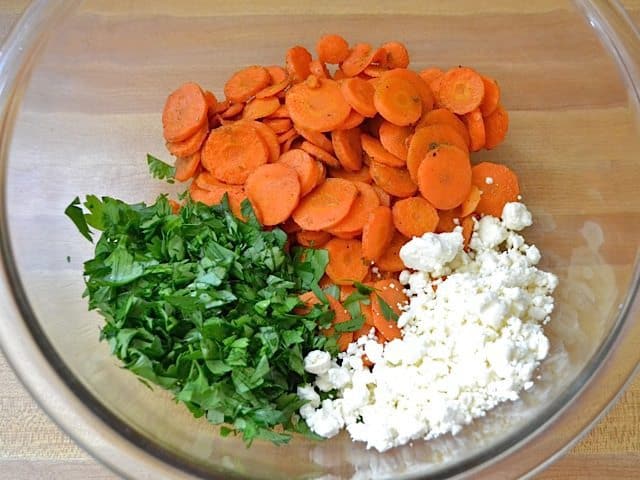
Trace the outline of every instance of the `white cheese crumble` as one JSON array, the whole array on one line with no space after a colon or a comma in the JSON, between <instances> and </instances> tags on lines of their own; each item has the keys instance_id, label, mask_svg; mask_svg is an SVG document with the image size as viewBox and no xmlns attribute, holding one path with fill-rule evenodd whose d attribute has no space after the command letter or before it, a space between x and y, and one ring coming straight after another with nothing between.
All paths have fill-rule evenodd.
<instances>
[{"instance_id":1,"label":"white cheese crumble","mask_svg":"<svg viewBox=\"0 0 640 480\"><path fill-rule=\"evenodd\" d=\"M299 411L313 432L329 438L345 427L353 440L366 442L368 448L384 451L420 438L429 439L448 433L454 434L501 402L517 400L520 391L532 388L536 369L549 352L549 342L541 326L549 321L554 305L552 293L557 284L557 276L537 269L540 251L515 231L531 224L531 215L522 203L506 204L503 221L488 215L476 222L468 252L464 251L460 226L450 233L428 234L411 240L399 251L403 262L415 272L403 271L399 278L410 300L398 320L403 336L383 345L378 344L372 332L355 340L337 360L330 361L319 351L310 352L305 359L305 370L317 375L314 385L300 387L298 395L308 402ZM335 389L337 395L321 402L316 390L327 392ZM371 370L363 365L362 358L365 354L375 364Z\"/></svg>"}]
</instances>

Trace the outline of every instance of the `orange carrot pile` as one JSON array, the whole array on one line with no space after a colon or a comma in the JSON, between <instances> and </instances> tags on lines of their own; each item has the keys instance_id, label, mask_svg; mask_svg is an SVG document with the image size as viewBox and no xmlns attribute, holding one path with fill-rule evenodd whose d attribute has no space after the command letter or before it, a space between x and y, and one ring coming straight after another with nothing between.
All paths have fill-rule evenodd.
<instances>
[{"instance_id":1,"label":"orange carrot pile","mask_svg":"<svg viewBox=\"0 0 640 480\"><path fill-rule=\"evenodd\" d=\"M416 72L408 68L410 60L406 47L400 42L389 42L377 47L362 42L350 46L340 35L325 35L316 44L316 58L303 46L294 46L285 53L285 66L250 66L233 74L224 86L225 100L219 101L214 94L193 83L185 83L167 98L162 119L167 148L176 158L176 180L193 180L189 189L192 199L211 205L220 202L226 193L233 212L241 217L240 204L248 198L260 222L267 227L279 226L289 234L291 245L327 248L330 257L327 274L331 282L346 288L356 282L373 282L376 278L390 278L404 267L399 257L400 247L412 236L451 230L461 224L467 241L473 229L472 215L489 214L499 216L505 203L517 199L519 192L517 176L505 166L487 162L472 166L469 152L494 148L504 140L510 118L500 103L500 90L496 81L468 67L457 66L446 71L433 67ZM371 302L371 325L386 340L398 333L380 319L375 302ZM386 292L391 301L397 303L399 295Z\"/></svg>"}]
</instances>

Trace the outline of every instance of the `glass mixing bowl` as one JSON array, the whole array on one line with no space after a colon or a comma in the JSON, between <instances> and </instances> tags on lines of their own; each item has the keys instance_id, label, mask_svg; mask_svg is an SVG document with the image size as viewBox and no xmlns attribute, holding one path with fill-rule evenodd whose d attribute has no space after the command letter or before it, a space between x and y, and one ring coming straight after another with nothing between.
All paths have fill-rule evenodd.
<instances>
[{"instance_id":1,"label":"glass mixing bowl","mask_svg":"<svg viewBox=\"0 0 640 480\"><path fill-rule=\"evenodd\" d=\"M640 355L638 239L640 235L638 102L640 83L638 36L618 4L603 1L477 2L319 2L168 2L44 1L34 2L9 37L0 57L0 249L0 336L2 348L16 372L38 402L72 438L115 471L132 478L250 477L263 478L443 478L449 476L481 478L516 477L546 466L589 428L615 399L636 368ZM186 80L194 80L218 93L229 74L244 65L282 63L284 49L297 43L311 47L324 32L339 32L352 41L403 40L409 47L414 68L468 64L500 80L512 127L505 145L474 157L508 163L521 175L524 200L537 220L527 237L543 251L543 267L560 275L556 312L547 328L553 346L540 370L538 384L519 401L503 405L458 434L378 454L350 441L346 435L320 443L297 438L285 448L258 442L247 450L238 438L220 438L214 426L194 418L163 391L151 391L122 369L98 340L99 317L87 311L83 293L82 264L92 250L62 212L77 194L93 193L116 196L129 201L151 200L167 186L148 177L145 157L147 151L167 158L162 141L160 114L167 93Z\"/></svg>"}]
</instances>

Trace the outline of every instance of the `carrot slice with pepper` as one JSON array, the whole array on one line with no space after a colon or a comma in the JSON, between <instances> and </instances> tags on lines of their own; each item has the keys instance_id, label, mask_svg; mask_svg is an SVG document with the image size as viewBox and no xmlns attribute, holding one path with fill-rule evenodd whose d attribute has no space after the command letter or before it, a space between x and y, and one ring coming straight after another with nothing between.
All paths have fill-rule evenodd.
<instances>
[{"instance_id":1,"label":"carrot slice with pepper","mask_svg":"<svg viewBox=\"0 0 640 480\"><path fill-rule=\"evenodd\" d=\"M487 149L492 149L499 145L504 139L508 130L509 120L507 111L500 105L498 105L492 114L484 118L485 134L485 143L484 147Z\"/></svg>"},{"instance_id":2,"label":"carrot slice with pepper","mask_svg":"<svg viewBox=\"0 0 640 480\"><path fill-rule=\"evenodd\" d=\"M376 185L392 196L403 198L412 196L417 191L417 185L412 180L407 169L394 168L378 162L372 161L369 167L371 175Z\"/></svg>"},{"instance_id":3,"label":"carrot slice with pepper","mask_svg":"<svg viewBox=\"0 0 640 480\"><path fill-rule=\"evenodd\" d=\"M290 115L289 111L286 105L281 105L275 112L271 114L268 118L271 119L291 118Z\"/></svg>"},{"instance_id":4,"label":"carrot slice with pepper","mask_svg":"<svg viewBox=\"0 0 640 480\"><path fill-rule=\"evenodd\" d=\"M512 202L517 201L517 197L520 192L518 178L514 172L504 165L487 162L483 162L476 165L472 168L472 184L479 188L482 193L479 201L476 207L476 212L497 217L501 217L504 206L507 202Z\"/></svg>"},{"instance_id":5,"label":"carrot slice with pepper","mask_svg":"<svg viewBox=\"0 0 640 480\"><path fill-rule=\"evenodd\" d=\"M479 151L485 144L486 140L485 128L483 118L479 108L476 109L468 113L463 116L464 121L468 129L470 138L470 150L473 152Z\"/></svg>"},{"instance_id":6,"label":"carrot slice with pepper","mask_svg":"<svg viewBox=\"0 0 640 480\"><path fill-rule=\"evenodd\" d=\"M334 130L347 130L355 128L362 124L365 118L365 117L356 111L352 109L349 114L349 115L341 124L337 126Z\"/></svg>"},{"instance_id":7,"label":"carrot slice with pepper","mask_svg":"<svg viewBox=\"0 0 640 480\"><path fill-rule=\"evenodd\" d=\"M406 162L401 158L397 157L385 149L381 143L376 139L362 132L361 139L362 148L372 161L378 162L391 167L399 168L404 167Z\"/></svg>"},{"instance_id":8,"label":"carrot slice with pepper","mask_svg":"<svg viewBox=\"0 0 640 480\"><path fill-rule=\"evenodd\" d=\"M422 113L432 110L434 105L434 96L429 86L419 74L411 70L405 69L396 69L396 75L405 79L414 85L417 90L422 102Z\"/></svg>"},{"instance_id":9,"label":"carrot slice with pepper","mask_svg":"<svg viewBox=\"0 0 640 480\"><path fill-rule=\"evenodd\" d=\"M346 171L357 172L362 168L362 148L359 129L356 128L347 130L334 130L331 134L331 141L333 146L333 150L340 164Z\"/></svg>"},{"instance_id":10,"label":"carrot slice with pepper","mask_svg":"<svg viewBox=\"0 0 640 480\"><path fill-rule=\"evenodd\" d=\"M313 248L318 248L324 246L332 237L330 233L322 231L310 231L302 230L296 233L296 239L298 244L302 246Z\"/></svg>"},{"instance_id":11,"label":"carrot slice with pepper","mask_svg":"<svg viewBox=\"0 0 640 480\"><path fill-rule=\"evenodd\" d=\"M362 256L362 252L361 241L354 239L349 240L334 238L329 241L324 245L324 249L328 251L329 261L326 268L326 273L336 285L349 285L356 281L360 282L364 279L368 272L368 267Z\"/></svg>"},{"instance_id":12,"label":"carrot slice with pepper","mask_svg":"<svg viewBox=\"0 0 640 480\"><path fill-rule=\"evenodd\" d=\"M402 337L402 332L397 325L396 321L386 318L380 300L386 303L391 309L395 315L399 316L401 312L400 306L406 303L407 299L398 280L380 280L374 284L375 291L371 293L370 298L375 327L387 341Z\"/></svg>"},{"instance_id":13,"label":"carrot slice with pepper","mask_svg":"<svg viewBox=\"0 0 640 480\"><path fill-rule=\"evenodd\" d=\"M380 125L379 132L379 136L380 142L386 151L406 162L408 154L408 146L407 139L413 130L411 127L405 126L397 126L390 122L385 121Z\"/></svg>"},{"instance_id":14,"label":"carrot slice with pepper","mask_svg":"<svg viewBox=\"0 0 640 480\"><path fill-rule=\"evenodd\" d=\"M293 211L292 215L295 222L305 230L317 231L329 228L335 225L346 217L358 194L358 190L353 183L346 180L334 178L330 178L325 180L322 184L302 199L298 207Z\"/></svg>"},{"instance_id":15,"label":"carrot slice with pepper","mask_svg":"<svg viewBox=\"0 0 640 480\"><path fill-rule=\"evenodd\" d=\"M310 70L310 74L314 75L318 78L331 78L330 74L326 66L323 61L317 60L313 60L309 65Z\"/></svg>"},{"instance_id":16,"label":"carrot slice with pepper","mask_svg":"<svg viewBox=\"0 0 640 480\"><path fill-rule=\"evenodd\" d=\"M384 63L384 65L391 69L398 68L407 68L410 62L409 54L404 44L396 41L386 42L380 46L386 51L386 57Z\"/></svg>"},{"instance_id":17,"label":"carrot slice with pepper","mask_svg":"<svg viewBox=\"0 0 640 480\"><path fill-rule=\"evenodd\" d=\"M184 84L169 95L165 103L162 116L163 132L164 138L169 142L180 142L194 135L202 126L207 120L208 105L204 95L200 86L195 83L190 82Z\"/></svg>"},{"instance_id":18,"label":"carrot slice with pepper","mask_svg":"<svg viewBox=\"0 0 640 480\"><path fill-rule=\"evenodd\" d=\"M229 205L233 214L238 218L244 220L241 210L241 204L247 198L245 193L243 187L239 186L222 184L208 189L204 189L197 186L196 182L192 182L190 186L189 193L192 200L196 202L200 202L210 206L219 204L227 194Z\"/></svg>"},{"instance_id":19,"label":"carrot slice with pepper","mask_svg":"<svg viewBox=\"0 0 640 480\"><path fill-rule=\"evenodd\" d=\"M369 184L362 182L353 182L358 190L358 194L347 216L338 223L327 230L334 235L347 234L358 234L363 228L368 219L369 215L379 204L379 200L375 191Z\"/></svg>"},{"instance_id":20,"label":"carrot slice with pepper","mask_svg":"<svg viewBox=\"0 0 640 480\"><path fill-rule=\"evenodd\" d=\"M285 69L278 65L274 65L265 67L270 75L271 80L271 84L277 84L283 81L288 79L288 74Z\"/></svg>"},{"instance_id":21,"label":"carrot slice with pepper","mask_svg":"<svg viewBox=\"0 0 640 480\"><path fill-rule=\"evenodd\" d=\"M283 133L287 131L293 127L293 124L290 119L285 118L281 119L276 118L276 119L267 118L262 120L262 124L263 123L268 126L272 129L274 133L279 134Z\"/></svg>"},{"instance_id":22,"label":"carrot slice with pepper","mask_svg":"<svg viewBox=\"0 0 640 480\"><path fill-rule=\"evenodd\" d=\"M328 34L321 36L316 45L316 50L318 58L321 62L332 64L338 64L344 61L349 56L349 46L346 40L342 36L335 34Z\"/></svg>"},{"instance_id":23,"label":"carrot slice with pepper","mask_svg":"<svg viewBox=\"0 0 640 480\"><path fill-rule=\"evenodd\" d=\"M374 104L374 88L371 83L358 77L352 77L344 80L341 84L341 90L346 100L354 110L366 117L372 117L376 115L377 110Z\"/></svg>"},{"instance_id":24,"label":"carrot slice with pepper","mask_svg":"<svg viewBox=\"0 0 640 480\"><path fill-rule=\"evenodd\" d=\"M266 87L255 94L255 99L264 99L274 97L279 93L286 89L290 83L288 78L285 78L285 80L275 84Z\"/></svg>"},{"instance_id":25,"label":"carrot slice with pepper","mask_svg":"<svg viewBox=\"0 0 640 480\"><path fill-rule=\"evenodd\" d=\"M377 260L384 252L391 242L394 234L394 229L392 212L388 206L379 205L369 215L362 231L362 254L365 259L373 261Z\"/></svg>"},{"instance_id":26,"label":"carrot slice with pepper","mask_svg":"<svg viewBox=\"0 0 640 480\"><path fill-rule=\"evenodd\" d=\"M423 115L416 126L416 130L429 125L444 124L452 126L463 138L468 146L470 145L470 139L467 127L463 121L456 115L445 108L439 108L430 111Z\"/></svg>"},{"instance_id":27,"label":"carrot slice with pepper","mask_svg":"<svg viewBox=\"0 0 640 480\"><path fill-rule=\"evenodd\" d=\"M291 87L287 92L285 102L293 122L301 127L321 132L329 131L340 125L349 115L351 108L344 98L337 82L327 79L319 79L319 88L310 88L306 83L300 83Z\"/></svg>"},{"instance_id":28,"label":"carrot slice with pepper","mask_svg":"<svg viewBox=\"0 0 640 480\"><path fill-rule=\"evenodd\" d=\"M245 184L245 190L250 202L258 208L261 223L267 226L272 226L284 222L298 205L300 198L300 184L296 171L283 163L275 163L258 166L248 177Z\"/></svg>"},{"instance_id":29,"label":"carrot slice with pepper","mask_svg":"<svg viewBox=\"0 0 640 480\"><path fill-rule=\"evenodd\" d=\"M369 184L373 183L369 170L367 166L363 165L360 169L355 171L351 171L339 168L329 168L329 173L330 177L340 178L354 182L363 182Z\"/></svg>"},{"instance_id":30,"label":"carrot slice with pepper","mask_svg":"<svg viewBox=\"0 0 640 480\"><path fill-rule=\"evenodd\" d=\"M244 102L266 87L271 83L271 77L268 70L261 66L256 65L248 67L237 72L228 80L224 87L224 94L231 102L240 103Z\"/></svg>"},{"instance_id":31,"label":"carrot slice with pepper","mask_svg":"<svg viewBox=\"0 0 640 480\"><path fill-rule=\"evenodd\" d=\"M175 171L174 178L180 182L184 182L193 177L196 173L200 164L201 158L201 154L199 150L193 154L187 157L180 157L176 158L175 165Z\"/></svg>"},{"instance_id":32,"label":"carrot slice with pepper","mask_svg":"<svg viewBox=\"0 0 640 480\"><path fill-rule=\"evenodd\" d=\"M440 101L443 105L454 113L459 114L465 114L470 112L479 107L484 96L484 84L481 77L475 70L465 67L456 67L446 72L442 78L438 95Z\"/></svg>"},{"instance_id":33,"label":"carrot slice with pepper","mask_svg":"<svg viewBox=\"0 0 640 480\"><path fill-rule=\"evenodd\" d=\"M333 311L335 315L333 321L334 325L351 320L351 316L341 303L332 296L330 295L326 295L330 307ZM337 342L338 349L341 351L345 351L353 339L353 332L345 332L339 335ZM333 335L335 330L331 327L325 331L325 335Z\"/></svg>"},{"instance_id":34,"label":"carrot slice with pepper","mask_svg":"<svg viewBox=\"0 0 640 480\"><path fill-rule=\"evenodd\" d=\"M437 233L449 232L453 231L456 226L460 223L460 208L454 208L447 210L438 210L438 214L439 218L435 231Z\"/></svg>"},{"instance_id":35,"label":"carrot slice with pepper","mask_svg":"<svg viewBox=\"0 0 640 480\"><path fill-rule=\"evenodd\" d=\"M287 51L285 59L286 69L290 77L293 82L301 82L307 79L310 74L310 64L312 60L312 57L310 53L306 48L299 46L294 46Z\"/></svg>"},{"instance_id":36,"label":"carrot slice with pepper","mask_svg":"<svg viewBox=\"0 0 640 480\"><path fill-rule=\"evenodd\" d=\"M423 198L417 196L398 200L394 205L392 210L394 226L399 232L408 237L420 237L425 233L434 231L438 223L438 214L436 210L428 201Z\"/></svg>"},{"instance_id":37,"label":"carrot slice with pepper","mask_svg":"<svg viewBox=\"0 0 640 480\"><path fill-rule=\"evenodd\" d=\"M423 80L424 80L427 85L431 85L432 81L440 77L444 74L443 70L437 67L431 67L422 70L418 73Z\"/></svg>"},{"instance_id":38,"label":"carrot slice with pepper","mask_svg":"<svg viewBox=\"0 0 640 480\"><path fill-rule=\"evenodd\" d=\"M208 122L205 122L200 129L195 134L188 138L179 142L167 142L166 147L171 154L178 157L188 157L199 151L208 133L209 133Z\"/></svg>"},{"instance_id":39,"label":"carrot slice with pepper","mask_svg":"<svg viewBox=\"0 0 640 480\"><path fill-rule=\"evenodd\" d=\"M269 97L265 98L255 98L246 104L242 114L242 119L254 120L269 116L279 108L281 102L275 97Z\"/></svg>"},{"instance_id":40,"label":"carrot slice with pepper","mask_svg":"<svg viewBox=\"0 0 640 480\"><path fill-rule=\"evenodd\" d=\"M326 164L330 167L339 167L340 165L339 161L332 155L323 149L305 140L301 143L300 148L310 154L317 159Z\"/></svg>"},{"instance_id":41,"label":"carrot slice with pepper","mask_svg":"<svg viewBox=\"0 0 640 480\"><path fill-rule=\"evenodd\" d=\"M390 243L381 256L375 262L379 269L384 272L397 272L402 271L405 267L403 262L399 255L400 250L403 245L407 243L409 239L394 229L394 235Z\"/></svg>"},{"instance_id":42,"label":"carrot slice with pepper","mask_svg":"<svg viewBox=\"0 0 640 480\"><path fill-rule=\"evenodd\" d=\"M207 106L207 111L208 115L214 114L218 104L218 101L216 97L211 91L205 90L203 93Z\"/></svg>"},{"instance_id":43,"label":"carrot slice with pepper","mask_svg":"<svg viewBox=\"0 0 640 480\"><path fill-rule=\"evenodd\" d=\"M247 122L238 122L212 130L203 146L201 162L204 168L211 172L220 180L229 184L243 184L251 172L261 165L268 162L269 156L269 151L257 129Z\"/></svg>"},{"instance_id":44,"label":"carrot slice with pepper","mask_svg":"<svg viewBox=\"0 0 640 480\"><path fill-rule=\"evenodd\" d=\"M233 103L229 105L229 106L220 116L224 119L228 119L240 114L244 109L244 103Z\"/></svg>"},{"instance_id":45,"label":"carrot slice with pepper","mask_svg":"<svg viewBox=\"0 0 640 480\"><path fill-rule=\"evenodd\" d=\"M369 77L377 78L390 69L386 66L376 65L370 65L365 68L362 73ZM375 81L370 83L375 87ZM373 80L370 78L366 81Z\"/></svg>"},{"instance_id":46,"label":"carrot slice with pepper","mask_svg":"<svg viewBox=\"0 0 640 480\"><path fill-rule=\"evenodd\" d=\"M296 130L292 127L287 131L277 136L278 142L280 144L282 144L293 138L298 137L298 134Z\"/></svg>"},{"instance_id":47,"label":"carrot slice with pepper","mask_svg":"<svg viewBox=\"0 0 640 480\"><path fill-rule=\"evenodd\" d=\"M454 128L446 124L436 124L434 125L429 125L415 132L409 145L407 160L406 165L412 180L417 183L418 181L418 170L422 162L429 152L440 145L452 145L457 147L466 152L467 148L466 142L457 132Z\"/></svg>"},{"instance_id":48,"label":"carrot slice with pepper","mask_svg":"<svg viewBox=\"0 0 640 480\"><path fill-rule=\"evenodd\" d=\"M300 196L303 197L313 190L321 182L321 171L317 161L312 158L308 153L300 149L292 149L280 155L278 162L286 165L296 171L300 184Z\"/></svg>"},{"instance_id":49,"label":"carrot slice with pepper","mask_svg":"<svg viewBox=\"0 0 640 480\"><path fill-rule=\"evenodd\" d=\"M367 43L356 43L347 56L340 65L340 70L346 77L354 77L363 71L371 62L373 49L371 45Z\"/></svg>"},{"instance_id":50,"label":"carrot slice with pepper","mask_svg":"<svg viewBox=\"0 0 640 480\"><path fill-rule=\"evenodd\" d=\"M380 204L384 206L389 207L391 206L391 196L381 188L377 185L372 185L377 194L380 201Z\"/></svg>"},{"instance_id":51,"label":"carrot slice with pepper","mask_svg":"<svg viewBox=\"0 0 640 480\"><path fill-rule=\"evenodd\" d=\"M280 148L277 136L268 126L261 122L257 121L242 120L257 130L258 134L264 142L267 147L269 153L269 157L268 162L273 163L277 161L280 155Z\"/></svg>"},{"instance_id":52,"label":"carrot slice with pepper","mask_svg":"<svg viewBox=\"0 0 640 480\"><path fill-rule=\"evenodd\" d=\"M471 167L468 154L456 146L442 144L430 151L420 164L418 171L418 183L422 196L428 200L436 208L445 210L454 208L461 204L468 196L471 188Z\"/></svg>"},{"instance_id":53,"label":"carrot slice with pepper","mask_svg":"<svg viewBox=\"0 0 640 480\"><path fill-rule=\"evenodd\" d=\"M380 76L374 92L374 104L377 110L384 119L400 126L408 125L415 122L420 118L422 110L422 101L417 88L414 83L408 80L404 74L405 70L401 69L395 69L387 72Z\"/></svg>"}]
</instances>

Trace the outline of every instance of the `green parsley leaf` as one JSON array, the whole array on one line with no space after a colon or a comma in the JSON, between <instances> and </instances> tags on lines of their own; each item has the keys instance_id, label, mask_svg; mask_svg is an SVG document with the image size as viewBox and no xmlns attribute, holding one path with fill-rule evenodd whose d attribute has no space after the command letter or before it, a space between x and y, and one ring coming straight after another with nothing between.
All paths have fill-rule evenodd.
<instances>
[{"instance_id":1,"label":"green parsley leaf","mask_svg":"<svg viewBox=\"0 0 640 480\"><path fill-rule=\"evenodd\" d=\"M66 208L64 212L72 221L75 225L79 232L87 239L92 242L93 241L91 235L90 231L83 212L80 206L80 202L79 197L76 197Z\"/></svg>"},{"instance_id":2,"label":"green parsley leaf","mask_svg":"<svg viewBox=\"0 0 640 480\"><path fill-rule=\"evenodd\" d=\"M170 165L150 154L147 154L147 162L150 174L155 178L162 180L167 180L168 183L174 183L175 167Z\"/></svg>"},{"instance_id":3,"label":"green parsley leaf","mask_svg":"<svg viewBox=\"0 0 640 480\"><path fill-rule=\"evenodd\" d=\"M397 321L399 317L395 312L389 305L380 295L376 294L377 300L384 318L389 321Z\"/></svg>"}]
</instances>

